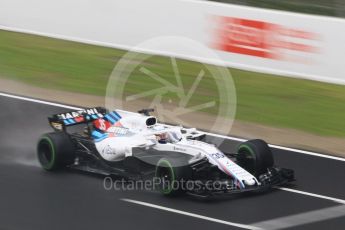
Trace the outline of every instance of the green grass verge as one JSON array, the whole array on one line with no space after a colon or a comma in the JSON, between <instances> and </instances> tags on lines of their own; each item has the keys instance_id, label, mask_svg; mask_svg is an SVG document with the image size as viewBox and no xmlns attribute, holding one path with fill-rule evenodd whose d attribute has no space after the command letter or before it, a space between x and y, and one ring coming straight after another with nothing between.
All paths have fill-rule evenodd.
<instances>
[{"instance_id":1,"label":"green grass verge","mask_svg":"<svg viewBox=\"0 0 345 230\"><path fill-rule=\"evenodd\" d=\"M237 110L236 119L260 124L297 129L325 136L345 137L345 86L317 82L246 71L235 69L230 69L234 80L237 92ZM116 63L126 51L37 36L5 31L0 31L0 76L13 79L42 87L103 96L109 76ZM170 77L174 75L169 58L155 56L145 62L147 68L158 74ZM182 60L178 60L177 64L183 77L183 83L190 87L200 67L200 63ZM126 89L127 93L134 93L158 83L151 82L138 70L134 72ZM191 103L197 104L204 101L213 96L208 92L215 87L208 78L210 74L206 73L206 79L198 90L198 96ZM174 95L168 95L170 99Z\"/></svg>"}]
</instances>

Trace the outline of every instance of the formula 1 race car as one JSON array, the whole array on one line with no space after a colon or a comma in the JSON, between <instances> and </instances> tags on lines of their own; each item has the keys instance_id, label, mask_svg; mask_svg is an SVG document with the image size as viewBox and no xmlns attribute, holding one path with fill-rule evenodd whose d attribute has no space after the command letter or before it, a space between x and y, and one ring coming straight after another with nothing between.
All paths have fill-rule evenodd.
<instances>
[{"instance_id":1,"label":"formula 1 race car","mask_svg":"<svg viewBox=\"0 0 345 230\"><path fill-rule=\"evenodd\" d=\"M253 191L265 191L273 186L285 184L294 180L294 174L292 170L275 167L273 157L269 147L262 139L250 140L240 144L235 153L222 152L213 144L207 141L206 134L193 128L184 128L180 126L174 126L157 123L157 119L149 114L153 109L144 109L136 113L119 110L109 111L101 107L97 107L83 110L67 112L54 115L48 118L50 124L54 131L43 135L38 141L37 153L40 164L45 170L52 171L64 168L70 168L110 176L118 176L131 180L137 180L150 177L159 178L162 183L159 190L166 195L171 195L179 193L183 190L189 194L200 197L207 197L219 195ZM182 186L189 182L195 182L194 186ZM181 186L173 186L177 182Z\"/></svg>"}]
</instances>

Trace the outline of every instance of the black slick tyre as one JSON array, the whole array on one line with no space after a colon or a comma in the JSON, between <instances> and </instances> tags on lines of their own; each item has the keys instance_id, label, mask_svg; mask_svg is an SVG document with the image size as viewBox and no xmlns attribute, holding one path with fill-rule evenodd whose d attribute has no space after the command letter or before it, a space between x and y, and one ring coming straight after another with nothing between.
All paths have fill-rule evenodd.
<instances>
[{"instance_id":1,"label":"black slick tyre","mask_svg":"<svg viewBox=\"0 0 345 230\"><path fill-rule=\"evenodd\" d=\"M177 163L177 161L173 159L161 158L156 165L155 176L157 180L158 178L160 186L159 187L159 191L164 195L168 196L172 196L180 194L184 192L182 183L185 182L191 178L191 172L190 168L186 165L181 166L181 162Z\"/></svg>"},{"instance_id":2,"label":"black slick tyre","mask_svg":"<svg viewBox=\"0 0 345 230\"><path fill-rule=\"evenodd\" d=\"M61 132L55 132L53 133L48 133L41 136L38 142L37 147L37 154L40 165L41 164L42 168L48 171L52 171L60 169L74 162L74 149L73 144L68 134Z\"/></svg>"},{"instance_id":3,"label":"black slick tyre","mask_svg":"<svg viewBox=\"0 0 345 230\"><path fill-rule=\"evenodd\" d=\"M273 167L274 163L273 155L268 145L265 141L258 139L253 139L255 140L250 140L240 144L237 148L237 163L242 167L255 176L258 176L266 172L268 168Z\"/></svg>"}]
</instances>

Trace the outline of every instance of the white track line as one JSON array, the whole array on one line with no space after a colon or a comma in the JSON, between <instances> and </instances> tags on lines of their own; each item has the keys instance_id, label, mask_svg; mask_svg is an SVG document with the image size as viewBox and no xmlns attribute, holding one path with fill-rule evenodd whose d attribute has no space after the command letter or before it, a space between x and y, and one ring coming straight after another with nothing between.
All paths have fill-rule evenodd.
<instances>
[{"instance_id":1,"label":"white track line","mask_svg":"<svg viewBox=\"0 0 345 230\"><path fill-rule=\"evenodd\" d=\"M298 190L282 187L275 187L278 189L285 191L299 194L313 197L321 199L323 199L335 202L341 204L345 204L345 200L340 199L327 196L317 194L313 193L306 192Z\"/></svg>"},{"instance_id":2,"label":"white track line","mask_svg":"<svg viewBox=\"0 0 345 230\"><path fill-rule=\"evenodd\" d=\"M179 214L200 219L217 223L235 227L251 230L261 230L261 228L249 225L241 224L218 219L205 216L180 210L170 208L145 202L129 199L120 199L123 201L133 203L135 204L153 208L165 211Z\"/></svg>"},{"instance_id":3,"label":"white track line","mask_svg":"<svg viewBox=\"0 0 345 230\"><path fill-rule=\"evenodd\" d=\"M163 206L136 200L124 198L120 200L127 202L132 203L139 205L161 210L178 214L200 219L221 224L240 228L244 229L255 230L269 230L290 228L290 227L303 225L335 218L341 217L345 215L345 207L344 205L326 208L297 214L264 221L253 223L249 225L226 221L206 216L184 211Z\"/></svg>"},{"instance_id":4,"label":"white track line","mask_svg":"<svg viewBox=\"0 0 345 230\"><path fill-rule=\"evenodd\" d=\"M22 96L18 96L6 93L1 93L0 91L0 96L2 96L16 99L28 101L43 104L59 107L60 107L71 109L80 110L83 108L72 106L66 105L58 103L50 102L42 100L30 98ZM273 148L278 149L300 153L308 155L320 157L345 162L345 158L332 156L324 154L308 151L291 148L282 146L274 145L270 144L269 146ZM234 137L227 136L205 132L204 131L205 134L216 137L233 140L236 141L247 141L247 139L245 139Z\"/></svg>"},{"instance_id":5,"label":"white track line","mask_svg":"<svg viewBox=\"0 0 345 230\"><path fill-rule=\"evenodd\" d=\"M312 223L328 220L345 216L345 208L344 204L339 206L332 207L301 213L297 214L273 219L259 222L251 224L255 226L267 230L271 230L284 229Z\"/></svg>"},{"instance_id":6,"label":"white track line","mask_svg":"<svg viewBox=\"0 0 345 230\"><path fill-rule=\"evenodd\" d=\"M38 103L48 105L59 107L70 109L79 110L83 109L78 107L72 106L70 106L58 103L51 102L35 99L30 98L26 97L13 95L5 93L1 93L0 91L0 96L2 96L16 99Z\"/></svg>"},{"instance_id":7,"label":"white track line","mask_svg":"<svg viewBox=\"0 0 345 230\"><path fill-rule=\"evenodd\" d=\"M43 104L70 109L78 110L82 109L82 108L71 106L66 105L58 103L51 102L35 99L25 97L21 96L18 96L0 92L0 96L2 96L21 100L33 102ZM305 154L335 160L341 161L345 161L345 158L334 157L332 156L326 155L295 149L279 146L274 145L270 145L271 147L284 150ZM281 187L277 187L277 189L284 190L284 191L296 193L308 196L324 199L344 204L345 201L340 199L325 196L312 193L286 188ZM217 137L234 140L237 141L245 141L247 140L243 139L232 137L225 136L217 134L207 133L205 134L211 135Z\"/></svg>"}]
</instances>

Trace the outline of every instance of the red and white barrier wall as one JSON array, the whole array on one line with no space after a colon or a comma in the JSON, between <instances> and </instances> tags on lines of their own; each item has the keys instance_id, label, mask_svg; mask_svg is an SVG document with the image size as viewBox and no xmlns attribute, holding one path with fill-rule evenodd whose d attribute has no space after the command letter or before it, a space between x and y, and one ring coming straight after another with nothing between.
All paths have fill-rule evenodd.
<instances>
[{"instance_id":1,"label":"red and white barrier wall","mask_svg":"<svg viewBox=\"0 0 345 230\"><path fill-rule=\"evenodd\" d=\"M224 61L228 66L250 70L288 76L300 77L335 83L345 84L345 20L335 18L314 16L278 11L261 9L197 0L128 0L124 1L118 0L28 0L24 1L16 0L0 0L0 28L32 33L96 44L129 49L149 39L161 36L181 36L189 38L201 43L213 49ZM194 60L205 60L211 63L215 61L207 57L194 57L183 51L172 53L167 50L157 50L150 48L150 52L173 55Z\"/></svg>"}]
</instances>

